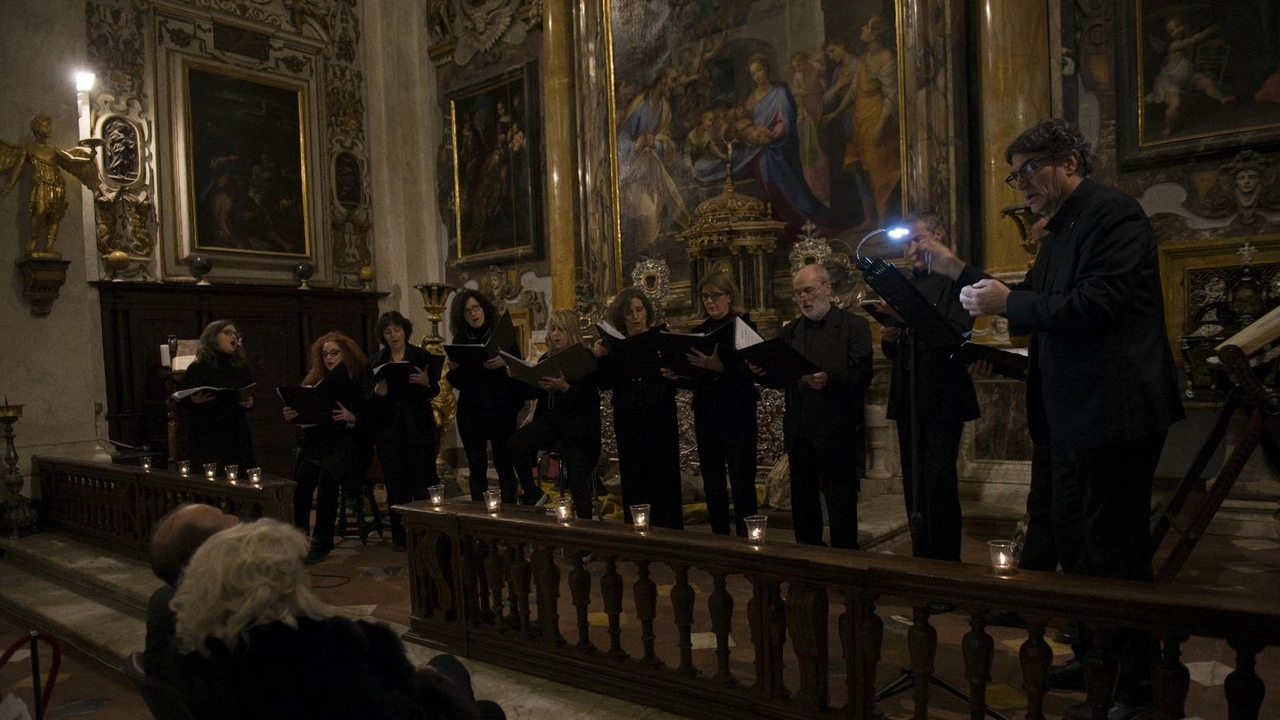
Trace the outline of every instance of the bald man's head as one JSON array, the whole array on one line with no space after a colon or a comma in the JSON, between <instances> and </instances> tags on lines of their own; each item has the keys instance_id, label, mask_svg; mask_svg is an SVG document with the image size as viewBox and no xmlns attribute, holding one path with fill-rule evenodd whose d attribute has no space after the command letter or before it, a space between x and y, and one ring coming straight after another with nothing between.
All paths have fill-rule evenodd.
<instances>
[{"instance_id":1,"label":"bald man's head","mask_svg":"<svg viewBox=\"0 0 1280 720\"><path fill-rule=\"evenodd\" d=\"M227 514L218 508L208 505L195 503L182 505L169 513L158 522L151 541L151 560L153 572L166 583L174 586L187 563L196 550L213 534L233 526L240 521L236 516Z\"/></svg>"}]
</instances>

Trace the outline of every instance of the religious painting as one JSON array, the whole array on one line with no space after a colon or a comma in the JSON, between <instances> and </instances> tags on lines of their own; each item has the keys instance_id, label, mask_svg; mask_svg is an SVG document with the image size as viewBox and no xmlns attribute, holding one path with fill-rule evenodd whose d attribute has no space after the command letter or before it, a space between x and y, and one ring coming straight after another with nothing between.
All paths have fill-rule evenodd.
<instances>
[{"instance_id":1,"label":"religious painting","mask_svg":"<svg viewBox=\"0 0 1280 720\"><path fill-rule=\"evenodd\" d=\"M536 102L539 91L534 64L530 63L448 96L452 178L452 221L449 225L459 263L466 265L537 259L541 254L543 229L542 210L542 182L540 114Z\"/></svg>"},{"instance_id":2,"label":"religious painting","mask_svg":"<svg viewBox=\"0 0 1280 720\"><path fill-rule=\"evenodd\" d=\"M300 86L278 85L193 65L187 67L188 173L193 222L192 235L194 249L303 256L311 253L303 109L306 104Z\"/></svg>"},{"instance_id":3,"label":"religious painting","mask_svg":"<svg viewBox=\"0 0 1280 720\"><path fill-rule=\"evenodd\" d=\"M777 255L784 259L806 224L837 247L851 249L866 232L889 225L902 216L904 147L900 130L901 104L899 14L895 0L726 0L715 2L603 0L612 73L614 165L619 255L625 276L640 259L664 259L675 278L689 278L689 263L679 235L691 225L699 204L724 192L731 180L734 191L768 202L773 219L786 224L778 235Z\"/></svg>"},{"instance_id":4,"label":"religious painting","mask_svg":"<svg viewBox=\"0 0 1280 720\"><path fill-rule=\"evenodd\" d=\"M1280 141L1280 0L1228 0L1216 3L1181 0L1128 0L1119 4L1120 40L1117 44L1118 116L1118 146L1122 168L1129 169L1208 158Z\"/></svg>"}]
</instances>

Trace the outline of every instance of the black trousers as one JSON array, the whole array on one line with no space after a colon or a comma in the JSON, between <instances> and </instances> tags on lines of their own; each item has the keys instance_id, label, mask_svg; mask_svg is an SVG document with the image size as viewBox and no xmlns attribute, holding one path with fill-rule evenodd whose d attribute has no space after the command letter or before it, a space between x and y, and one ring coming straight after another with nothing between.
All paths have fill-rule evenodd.
<instances>
[{"instance_id":1,"label":"black trousers","mask_svg":"<svg viewBox=\"0 0 1280 720\"><path fill-rule=\"evenodd\" d=\"M1097 577L1145 581L1153 580L1150 534L1150 519L1153 477L1165 442L1167 430L1133 439L1080 450L1052 450L1052 519L1054 540L1064 572ZM1112 642L1120 664L1115 698L1117 702L1140 702L1150 700L1151 671L1158 649L1154 636L1147 632L1122 628L1113 631ZM1073 648L1080 656L1091 650L1091 638L1086 637Z\"/></svg>"},{"instance_id":2,"label":"black trousers","mask_svg":"<svg viewBox=\"0 0 1280 720\"><path fill-rule=\"evenodd\" d=\"M1030 483L1026 504L1027 525L1019 558L1019 568L1051 572L1056 571L1059 563L1058 552L1054 539L1053 517L1052 513L1053 489L1052 449L1048 444L1034 443L1033 448Z\"/></svg>"},{"instance_id":3,"label":"black trousers","mask_svg":"<svg viewBox=\"0 0 1280 720\"><path fill-rule=\"evenodd\" d=\"M539 493L541 489L533 477L533 469L537 464L539 451L553 449L558 441L561 446L561 472L564 482L572 496L576 517L591 519L595 496L595 474L600 452L600 440L598 436L594 437L564 433L554 421L536 417L511 435L510 454L513 460L520 485L527 492Z\"/></svg>"},{"instance_id":4,"label":"black trousers","mask_svg":"<svg viewBox=\"0 0 1280 720\"><path fill-rule=\"evenodd\" d=\"M911 422L898 420L898 431L904 495L908 517L912 517L915 507L913 490L918 487L920 492L919 503L920 525L910 527L914 557L959 561L962 535L962 516L958 488L958 474L956 465L964 422L920 422L919 478L915 481L916 469L913 465Z\"/></svg>"},{"instance_id":5,"label":"black trousers","mask_svg":"<svg viewBox=\"0 0 1280 720\"><path fill-rule=\"evenodd\" d=\"M632 523L630 505L650 504L650 526L683 529L683 510L679 455L679 433L675 401L671 399L651 404L624 408L614 407L614 421L621 479L625 522Z\"/></svg>"},{"instance_id":6,"label":"black trousers","mask_svg":"<svg viewBox=\"0 0 1280 720\"><path fill-rule=\"evenodd\" d=\"M457 419L459 435L463 445L470 474L469 487L472 500L478 501L483 499L483 493L488 487L488 446L492 444L494 464L498 476L503 504L515 503L517 498L517 481L512 460L509 453L509 441L516 428L517 420L517 410L503 408L491 410L459 407Z\"/></svg>"},{"instance_id":7,"label":"black trousers","mask_svg":"<svg viewBox=\"0 0 1280 720\"><path fill-rule=\"evenodd\" d=\"M755 486L757 467L757 444L758 430L756 405L723 408L718 411L695 409L694 426L700 464L710 523L714 533L725 535L730 533L729 510L729 493L726 489L726 465L728 482L732 490L736 534L743 538L746 534L744 518L757 513L758 503Z\"/></svg>"},{"instance_id":8,"label":"black trousers","mask_svg":"<svg viewBox=\"0 0 1280 720\"><path fill-rule=\"evenodd\" d=\"M433 429L428 432L415 432L397 417L391 426L383 428L376 438L375 442L387 495L390 522L393 540L398 546L405 543L401 514L389 508L395 505L426 499L428 495L427 488L439 483L435 460L438 443L438 433Z\"/></svg>"},{"instance_id":9,"label":"black trousers","mask_svg":"<svg viewBox=\"0 0 1280 720\"><path fill-rule=\"evenodd\" d=\"M334 536L337 511L337 498L340 479L328 469L310 461L303 459L296 464L294 477L296 485L293 502L295 526L305 533L310 534L312 547L322 550L331 550L334 546ZM316 521L314 531L309 528L313 494L315 494Z\"/></svg>"},{"instance_id":10,"label":"black trousers","mask_svg":"<svg viewBox=\"0 0 1280 720\"><path fill-rule=\"evenodd\" d=\"M816 447L806 438L797 438L788 456L792 502L793 522L796 542L800 544L823 545L823 523L820 494L826 495L830 533L831 546L837 548L858 549L857 534L858 525L857 510L859 479L855 466L855 455L849 447Z\"/></svg>"}]
</instances>

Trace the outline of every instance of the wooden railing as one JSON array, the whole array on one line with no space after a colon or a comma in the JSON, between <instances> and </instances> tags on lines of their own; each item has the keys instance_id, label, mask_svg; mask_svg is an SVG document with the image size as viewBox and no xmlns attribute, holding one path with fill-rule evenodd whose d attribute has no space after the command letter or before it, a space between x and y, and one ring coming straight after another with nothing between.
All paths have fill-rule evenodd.
<instances>
[{"instance_id":1,"label":"wooden railing","mask_svg":"<svg viewBox=\"0 0 1280 720\"><path fill-rule=\"evenodd\" d=\"M40 527L69 534L122 554L143 558L147 556L150 535L156 522L171 510L184 503L206 503L245 519L269 517L292 523L292 501L295 482L266 475L258 487L244 483L233 485L220 478L214 483L199 477L183 477L177 472L165 470L145 471L137 467L37 456L32 461L33 484L38 488Z\"/></svg>"},{"instance_id":2,"label":"wooden railing","mask_svg":"<svg viewBox=\"0 0 1280 720\"><path fill-rule=\"evenodd\" d=\"M1236 653L1236 666L1223 687L1231 718L1257 718L1265 689L1254 669L1256 655L1266 646L1280 644L1280 611L1275 602L1247 594L1030 572L998 578L987 567L776 543L754 547L730 538L657 529L642 536L622 524L576 521L568 525L515 507L491 516L472 503L453 501L436 510L417 502L403 509L410 535L411 641L690 716L712 718L876 717L875 680L886 630L877 606L899 599L915 609L907 638L917 719L928 717L931 673L939 643L926 606L930 602L954 603L970 616L962 649L971 718L981 718L995 653L984 618L988 610L1015 610L1030 622L1018 655L1029 720L1042 718L1053 651L1044 639L1046 625L1054 619L1081 618L1097 631L1097 651L1085 662L1094 717L1106 717L1118 664L1109 649L1113 627L1152 631L1162 646L1152 679L1159 718L1182 718L1190 675L1179 659L1181 645L1191 636L1226 639ZM701 667L694 660L692 633L697 602L705 602L715 646L714 662L704 653ZM829 686L829 660L835 647L845 662L842 684ZM732 624L746 617L750 647L731 648ZM735 597L750 597L744 612L735 610ZM712 590L700 601L697 585L704 582ZM660 602L657 581L671 589ZM657 630L676 642L656 643ZM624 614L624 595L634 602Z\"/></svg>"}]
</instances>

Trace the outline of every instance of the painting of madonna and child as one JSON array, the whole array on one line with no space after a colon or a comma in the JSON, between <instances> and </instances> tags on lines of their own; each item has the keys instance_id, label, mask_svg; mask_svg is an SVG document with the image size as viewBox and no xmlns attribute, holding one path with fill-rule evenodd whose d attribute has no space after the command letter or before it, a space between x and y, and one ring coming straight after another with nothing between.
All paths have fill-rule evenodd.
<instances>
[{"instance_id":1,"label":"painting of madonna and child","mask_svg":"<svg viewBox=\"0 0 1280 720\"><path fill-rule=\"evenodd\" d=\"M770 202L775 219L787 223L779 238L778 253L785 257L807 221L838 250L852 249L863 233L889 224L902 215L902 159L896 11L893 0L721 0L710 2L610 0L620 225L624 268L643 256L666 259L674 277L687 277L685 249L676 236L690 226L697 204L721 193L731 172L736 191Z\"/></svg>"}]
</instances>

